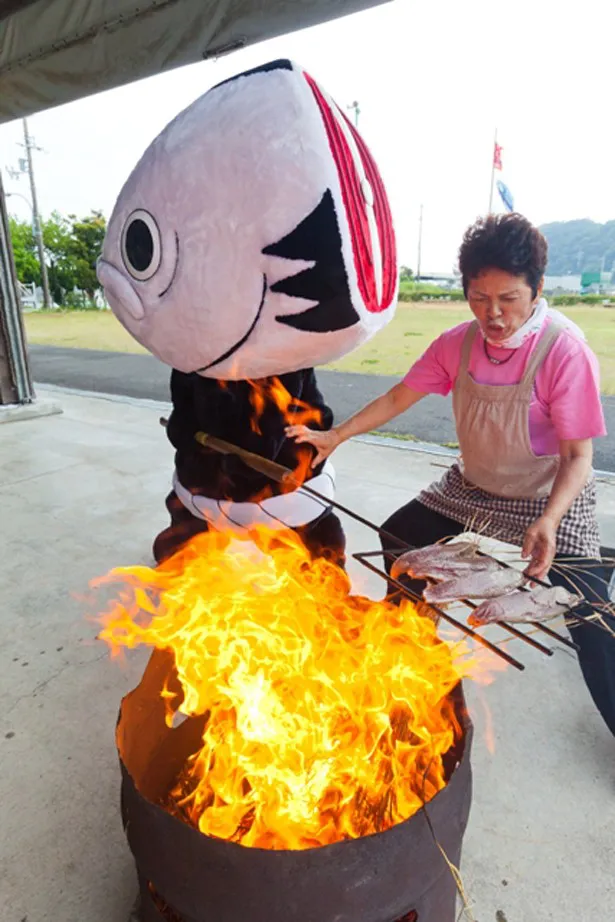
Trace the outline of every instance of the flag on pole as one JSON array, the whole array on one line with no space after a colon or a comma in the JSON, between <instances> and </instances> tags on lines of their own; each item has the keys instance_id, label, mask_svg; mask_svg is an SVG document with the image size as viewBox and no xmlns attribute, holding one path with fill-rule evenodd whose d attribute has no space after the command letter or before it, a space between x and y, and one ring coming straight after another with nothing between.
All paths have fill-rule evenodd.
<instances>
[{"instance_id":1,"label":"flag on pole","mask_svg":"<svg viewBox=\"0 0 615 922\"><path fill-rule=\"evenodd\" d=\"M501 170L503 169L502 162L502 147L495 142L494 145L494 150L493 165L494 169Z\"/></svg>"},{"instance_id":2,"label":"flag on pole","mask_svg":"<svg viewBox=\"0 0 615 922\"><path fill-rule=\"evenodd\" d=\"M512 212L514 211L514 200L512 194L507 186L502 181L498 179L496 185L501 199L507 211Z\"/></svg>"}]
</instances>

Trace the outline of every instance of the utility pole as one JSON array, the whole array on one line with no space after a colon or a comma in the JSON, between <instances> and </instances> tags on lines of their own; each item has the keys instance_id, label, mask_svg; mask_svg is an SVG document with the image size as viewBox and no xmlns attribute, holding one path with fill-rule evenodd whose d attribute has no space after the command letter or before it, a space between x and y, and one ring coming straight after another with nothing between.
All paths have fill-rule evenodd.
<instances>
[{"instance_id":1,"label":"utility pole","mask_svg":"<svg viewBox=\"0 0 615 922\"><path fill-rule=\"evenodd\" d=\"M2 178L0 174L0 408L12 404L26 405L34 402L34 394L29 364L23 319L18 296L17 283L12 254L8 216L5 206Z\"/></svg>"},{"instance_id":2,"label":"utility pole","mask_svg":"<svg viewBox=\"0 0 615 922\"><path fill-rule=\"evenodd\" d=\"M358 128L360 109L358 101L354 101L353 103L347 106L347 110L353 110L354 112L355 127Z\"/></svg>"},{"instance_id":3,"label":"utility pole","mask_svg":"<svg viewBox=\"0 0 615 922\"><path fill-rule=\"evenodd\" d=\"M52 305L49 288L47 269L45 261L42 228L38 206L37 196L33 166L32 149L40 150L33 143L29 133L27 119L23 117L23 123L24 139L27 156L28 168L28 172L30 180L32 203L33 220L37 242L42 279L43 299L45 309L51 309Z\"/></svg>"},{"instance_id":4,"label":"utility pole","mask_svg":"<svg viewBox=\"0 0 615 922\"><path fill-rule=\"evenodd\" d=\"M416 278L417 282L420 281L421 271L421 262L422 240L423 214L423 204L421 204L419 214L419 224L418 243L417 266L417 273Z\"/></svg>"},{"instance_id":5,"label":"utility pole","mask_svg":"<svg viewBox=\"0 0 615 922\"><path fill-rule=\"evenodd\" d=\"M492 214L493 195L494 187L494 183L496 163L497 139L497 127L495 131L493 150L492 153L492 165L490 186L489 207L488 214Z\"/></svg>"}]
</instances>

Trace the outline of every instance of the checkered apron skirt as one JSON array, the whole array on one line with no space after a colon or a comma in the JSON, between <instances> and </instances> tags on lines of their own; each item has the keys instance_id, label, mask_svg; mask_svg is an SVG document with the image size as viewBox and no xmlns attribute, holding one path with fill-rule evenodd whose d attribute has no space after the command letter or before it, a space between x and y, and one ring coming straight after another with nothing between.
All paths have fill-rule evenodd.
<instances>
[{"instance_id":1,"label":"checkered apron skirt","mask_svg":"<svg viewBox=\"0 0 615 922\"><path fill-rule=\"evenodd\" d=\"M491 494L473 485L466 480L457 464L453 464L439 482L434 483L418 495L417 499L429 509L462 524L468 530L515 545L521 546L527 528L544 513L549 497L515 499ZM596 485L593 476L561 521L556 537L556 556L573 556L600 559L600 542L596 511Z\"/></svg>"}]
</instances>

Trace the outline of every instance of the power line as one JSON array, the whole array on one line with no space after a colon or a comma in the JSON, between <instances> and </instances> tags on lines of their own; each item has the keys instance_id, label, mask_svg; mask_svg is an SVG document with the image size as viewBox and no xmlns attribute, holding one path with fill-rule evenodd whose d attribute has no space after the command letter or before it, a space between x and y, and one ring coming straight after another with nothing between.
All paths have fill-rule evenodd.
<instances>
[{"instance_id":1,"label":"power line","mask_svg":"<svg viewBox=\"0 0 615 922\"><path fill-rule=\"evenodd\" d=\"M496 154L498 145L497 140L498 136L496 127L494 139L494 143L492 155L492 164L490 186L489 206L488 215L492 214L493 199L494 183L496 164Z\"/></svg>"},{"instance_id":2,"label":"power line","mask_svg":"<svg viewBox=\"0 0 615 922\"><path fill-rule=\"evenodd\" d=\"M38 248L42 279L44 308L51 309L52 305L49 288L47 269L45 261L42 228L38 206L37 196L33 165L32 149L41 150L33 144L29 133L27 119L23 118L24 139L27 154L28 168L31 189L33 217Z\"/></svg>"},{"instance_id":3,"label":"power line","mask_svg":"<svg viewBox=\"0 0 615 922\"><path fill-rule=\"evenodd\" d=\"M419 214L419 225L418 242L417 265L417 273L416 278L417 282L420 281L421 271L422 240L423 224L423 204L421 204Z\"/></svg>"}]
</instances>

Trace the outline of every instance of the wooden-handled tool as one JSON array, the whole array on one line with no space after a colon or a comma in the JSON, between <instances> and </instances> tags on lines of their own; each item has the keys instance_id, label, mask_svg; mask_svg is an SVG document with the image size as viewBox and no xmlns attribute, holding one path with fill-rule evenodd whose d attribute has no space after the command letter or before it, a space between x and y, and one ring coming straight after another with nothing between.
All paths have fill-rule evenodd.
<instances>
[{"instance_id":1,"label":"wooden-handled tool","mask_svg":"<svg viewBox=\"0 0 615 922\"><path fill-rule=\"evenodd\" d=\"M232 454L238 457L249 467L268 477L276 482L288 485L309 494L320 501L324 510L333 507L354 519L377 533L395 546L407 548L406 543L348 508L313 489L295 478L293 471L286 467L226 441L202 432L197 432L194 439L201 445L223 454ZM166 427L168 421L163 417L159 419L161 425Z\"/></svg>"},{"instance_id":2,"label":"wooden-handled tool","mask_svg":"<svg viewBox=\"0 0 615 922\"><path fill-rule=\"evenodd\" d=\"M222 454L237 456L250 468L279 483L287 483L291 486L299 487L300 483L294 481L293 473L290 469L271 460L207 433L200 431L194 435L196 441L202 446ZM160 417L160 424L165 427L169 424L167 419Z\"/></svg>"},{"instance_id":3,"label":"wooden-handled tool","mask_svg":"<svg viewBox=\"0 0 615 922\"><path fill-rule=\"evenodd\" d=\"M297 487L302 485L294 479L293 473L289 468L226 441L203 432L196 432L195 439L199 444L222 454L229 454L239 457L247 466L277 482Z\"/></svg>"}]
</instances>

